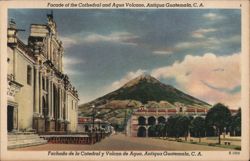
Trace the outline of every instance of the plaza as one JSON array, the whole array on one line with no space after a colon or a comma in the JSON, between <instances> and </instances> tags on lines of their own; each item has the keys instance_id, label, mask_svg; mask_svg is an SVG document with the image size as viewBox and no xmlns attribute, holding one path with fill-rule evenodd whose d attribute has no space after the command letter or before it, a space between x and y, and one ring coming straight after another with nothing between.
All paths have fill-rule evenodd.
<instances>
[{"instance_id":1,"label":"plaza","mask_svg":"<svg viewBox=\"0 0 250 161\"><path fill-rule=\"evenodd\" d=\"M224 151L229 150L229 149L217 147L201 145L185 143L173 141L157 139L155 138L142 138L125 136L124 134L118 133L119 134L114 134L97 143L93 145L67 144L46 144L37 146L29 147L24 148L14 149L14 151L40 151L59 150L57 151L64 150L117 150L169 150L183 150L181 151L190 150L216 151L214 150Z\"/></svg>"}]
</instances>

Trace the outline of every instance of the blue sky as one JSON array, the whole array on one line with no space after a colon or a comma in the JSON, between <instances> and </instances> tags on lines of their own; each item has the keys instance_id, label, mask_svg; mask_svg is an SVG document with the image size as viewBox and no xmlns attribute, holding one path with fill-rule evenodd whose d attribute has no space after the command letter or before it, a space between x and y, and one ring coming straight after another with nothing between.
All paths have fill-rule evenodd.
<instances>
[{"instance_id":1,"label":"blue sky","mask_svg":"<svg viewBox=\"0 0 250 161\"><path fill-rule=\"evenodd\" d=\"M118 88L131 79L141 74L146 73L152 75L164 83L172 85L181 90L205 101L212 104L218 102L222 102L234 109L239 106L240 98L240 64L241 42L241 19L240 10L236 9L164 9L131 10L123 9L112 10L106 9L93 10L85 9L67 10L59 9L53 11L60 39L62 40L65 48L64 63L64 70L70 77L80 94L81 104L92 100ZM46 14L52 10L40 9L13 9L9 11L9 18L13 18L16 22L18 27L27 31L19 34L22 40L26 41L29 33L29 26L33 23L46 23ZM236 78L232 79L232 73Z\"/></svg>"}]
</instances>

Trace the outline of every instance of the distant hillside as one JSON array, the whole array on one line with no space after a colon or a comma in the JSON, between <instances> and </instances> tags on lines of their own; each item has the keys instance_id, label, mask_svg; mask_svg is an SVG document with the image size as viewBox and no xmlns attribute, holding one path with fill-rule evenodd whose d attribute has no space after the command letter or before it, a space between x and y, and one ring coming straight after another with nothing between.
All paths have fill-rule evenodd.
<instances>
[{"instance_id":1,"label":"distant hillside","mask_svg":"<svg viewBox=\"0 0 250 161\"><path fill-rule=\"evenodd\" d=\"M86 115L91 114L92 110L91 106L94 105L100 111L101 115L107 119L111 119L112 117L116 117L115 111L120 111L119 113L123 112L127 110L131 112L133 108L137 108L141 106L141 104L145 104L151 102L167 102L168 106L167 107L173 106L174 104L179 103L190 106L196 105L202 107L207 107L211 106L207 103L185 93L169 85L164 84L160 82L160 81L149 75L142 75L130 81L120 88L97 99L85 104L79 106L79 111ZM110 117L107 116L110 115Z\"/></svg>"}]
</instances>

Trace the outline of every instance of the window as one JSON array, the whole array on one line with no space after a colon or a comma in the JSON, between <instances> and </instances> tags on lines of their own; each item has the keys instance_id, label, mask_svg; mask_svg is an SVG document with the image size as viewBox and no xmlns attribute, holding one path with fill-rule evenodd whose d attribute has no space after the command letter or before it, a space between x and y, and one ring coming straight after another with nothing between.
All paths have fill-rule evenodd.
<instances>
[{"instance_id":1,"label":"window","mask_svg":"<svg viewBox=\"0 0 250 161\"><path fill-rule=\"evenodd\" d=\"M32 79L32 69L28 64L27 69L27 84L30 85L31 85Z\"/></svg>"},{"instance_id":2,"label":"window","mask_svg":"<svg viewBox=\"0 0 250 161\"><path fill-rule=\"evenodd\" d=\"M45 80L43 76L42 79L42 89L45 90Z\"/></svg>"}]
</instances>

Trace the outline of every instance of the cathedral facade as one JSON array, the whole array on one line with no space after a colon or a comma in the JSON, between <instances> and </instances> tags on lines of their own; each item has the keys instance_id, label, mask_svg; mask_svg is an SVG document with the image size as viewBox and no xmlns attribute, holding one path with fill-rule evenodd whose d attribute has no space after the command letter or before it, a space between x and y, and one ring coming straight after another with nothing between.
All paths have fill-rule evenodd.
<instances>
[{"instance_id":1,"label":"cathedral facade","mask_svg":"<svg viewBox=\"0 0 250 161\"><path fill-rule=\"evenodd\" d=\"M62 132L77 132L78 98L78 94L76 89L72 85L67 75L63 73L63 59L64 51L62 42L58 38L57 27L52 14L48 14L47 17L48 20L46 24L31 24L30 29L30 33L27 45L17 37L18 30L14 21L13 20L9 23L8 30L8 47L7 52L8 72L8 87L7 94L8 98L7 117L7 124L8 132L19 131L36 131L37 133Z\"/></svg>"}]
</instances>

